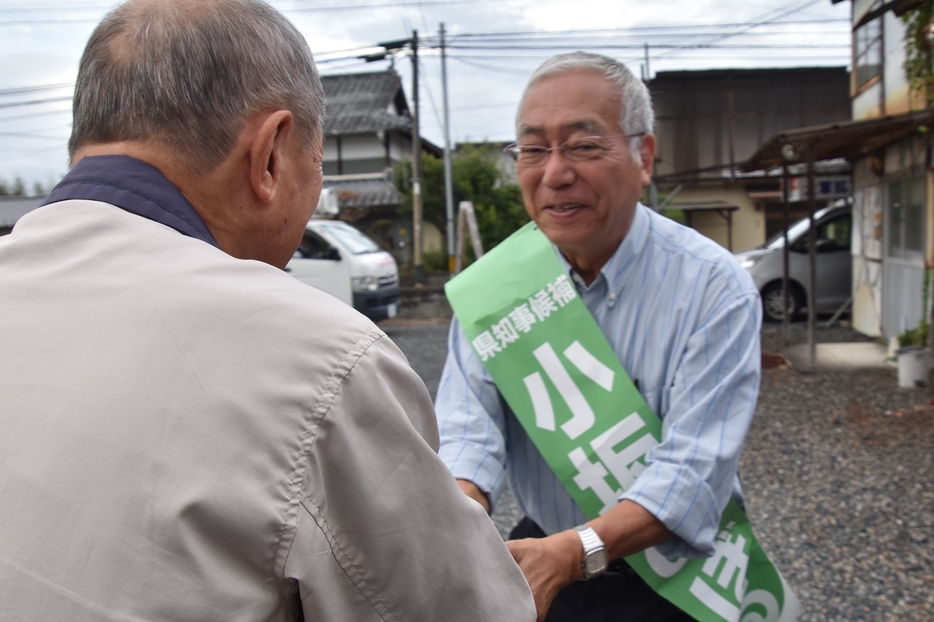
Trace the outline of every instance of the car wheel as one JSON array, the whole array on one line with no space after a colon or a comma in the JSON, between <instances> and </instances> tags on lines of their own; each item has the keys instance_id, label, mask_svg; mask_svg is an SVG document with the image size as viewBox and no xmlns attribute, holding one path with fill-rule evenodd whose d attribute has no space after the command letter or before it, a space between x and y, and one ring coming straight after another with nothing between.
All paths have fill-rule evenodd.
<instances>
[{"instance_id":1,"label":"car wheel","mask_svg":"<svg viewBox=\"0 0 934 622\"><path fill-rule=\"evenodd\" d=\"M783 301L782 284L780 282L770 284L763 289L761 293L764 317L768 321L775 322L779 322L783 321ZM801 295L798 289L790 284L788 294L788 302L787 309L790 319L794 319L800 312L802 305Z\"/></svg>"}]
</instances>

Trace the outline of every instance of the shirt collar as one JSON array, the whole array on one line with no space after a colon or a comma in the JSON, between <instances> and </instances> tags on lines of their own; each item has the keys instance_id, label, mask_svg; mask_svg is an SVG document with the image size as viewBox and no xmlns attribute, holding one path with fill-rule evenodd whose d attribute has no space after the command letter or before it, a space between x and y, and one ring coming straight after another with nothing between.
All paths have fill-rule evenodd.
<instances>
[{"instance_id":1,"label":"shirt collar","mask_svg":"<svg viewBox=\"0 0 934 622\"><path fill-rule=\"evenodd\" d=\"M592 289L600 285L602 281L606 281L607 292L620 292L627 273L644 248L648 238L650 227L650 218L644 205L637 203L632 224L623 240L614 253L601 269L598 276L589 287L585 287L581 278L574 272L572 267L557 247L555 249L566 270L571 273L578 285L579 289Z\"/></svg>"},{"instance_id":2,"label":"shirt collar","mask_svg":"<svg viewBox=\"0 0 934 622\"><path fill-rule=\"evenodd\" d=\"M130 212L168 226L185 235L218 246L214 237L196 210L183 194L155 167L143 161L124 155L85 156L62 180L49 195L43 205L68 200L90 200L108 203Z\"/></svg>"}]
</instances>

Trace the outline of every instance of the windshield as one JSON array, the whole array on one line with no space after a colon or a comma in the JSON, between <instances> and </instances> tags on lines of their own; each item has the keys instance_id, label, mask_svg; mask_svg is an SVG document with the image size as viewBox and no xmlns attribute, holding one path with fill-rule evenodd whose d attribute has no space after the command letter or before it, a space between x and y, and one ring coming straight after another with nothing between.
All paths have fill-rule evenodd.
<instances>
[{"instance_id":1,"label":"windshield","mask_svg":"<svg viewBox=\"0 0 934 622\"><path fill-rule=\"evenodd\" d=\"M804 218L789 226L788 233L788 238L790 242L794 242L796 238L802 235L808 230L809 222L809 218ZM781 249L784 245L784 240L783 231L780 230L765 242L762 248L771 249Z\"/></svg>"},{"instance_id":2,"label":"windshield","mask_svg":"<svg viewBox=\"0 0 934 622\"><path fill-rule=\"evenodd\" d=\"M794 243L796 239L803 235L808 231L809 219L806 217L790 225L788 229L788 236L789 242ZM761 248L766 249L781 249L784 245L784 241L783 232L780 230L769 238ZM832 208L824 208L815 213L814 218L816 223L822 219L831 212Z\"/></svg>"},{"instance_id":3,"label":"windshield","mask_svg":"<svg viewBox=\"0 0 934 622\"><path fill-rule=\"evenodd\" d=\"M365 235L352 227L340 225L328 225L324 228L327 233L332 236L352 254L357 255L375 252L382 250L375 242Z\"/></svg>"}]
</instances>

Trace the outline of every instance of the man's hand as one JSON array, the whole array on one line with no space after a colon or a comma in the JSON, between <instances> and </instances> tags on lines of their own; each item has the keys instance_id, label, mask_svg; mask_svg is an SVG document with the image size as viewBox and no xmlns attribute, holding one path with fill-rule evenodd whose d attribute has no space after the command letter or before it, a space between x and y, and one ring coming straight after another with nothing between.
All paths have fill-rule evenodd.
<instances>
[{"instance_id":1,"label":"man's hand","mask_svg":"<svg viewBox=\"0 0 934 622\"><path fill-rule=\"evenodd\" d=\"M583 550L579 537L574 530L569 530L544 538L538 539L532 538L507 541L506 544L527 579L535 600L538 622L544 620L554 598L562 588L582 578L581 565Z\"/></svg>"},{"instance_id":2,"label":"man's hand","mask_svg":"<svg viewBox=\"0 0 934 622\"><path fill-rule=\"evenodd\" d=\"M545 538L506 541L507 546L526 577L534 596L539 622L544 619L556 595L563 587L583 578L581 566L583 555L583 546L576 530L568 530ZM664 541L672 536L671 532L651 514L637 503L625 500L600 517L588 523L603 540L610 561L627 556Z\"/></svg>"}]
</instances>

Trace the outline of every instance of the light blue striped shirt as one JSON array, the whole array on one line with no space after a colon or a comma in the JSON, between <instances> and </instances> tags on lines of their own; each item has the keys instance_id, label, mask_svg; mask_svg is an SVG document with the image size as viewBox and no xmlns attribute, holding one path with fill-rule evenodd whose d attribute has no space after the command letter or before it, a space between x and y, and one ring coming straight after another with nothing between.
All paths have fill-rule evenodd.
<instances>
[{"instance_id":1,"label":"light blue striped shirt","mask_svg":"<svg viewBox=\"0 0 934 622\"><path fill-rule=\"evenodd\" d=\"M647 454L647 466L630 489L619 496L641 504L677 536L657 547L663 555L701 557L712 554L721 513L730 497L743 503L738 474L740 451L754 412L760 376L760 348L761 304L751 279L726 250L694 231L639 205L630 231L589 288L571 271L579 293L646 402L663 419L662 442ZM441 440L440 456L456 477L474 482L495 503L504 487L506 473L521 509L550 535L571 528L588 520L551 470L500 395L455 318L449 334L449 350L436 401Z\"/></svg>"}]
</instances>

